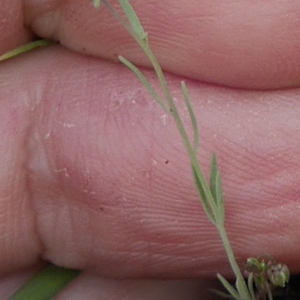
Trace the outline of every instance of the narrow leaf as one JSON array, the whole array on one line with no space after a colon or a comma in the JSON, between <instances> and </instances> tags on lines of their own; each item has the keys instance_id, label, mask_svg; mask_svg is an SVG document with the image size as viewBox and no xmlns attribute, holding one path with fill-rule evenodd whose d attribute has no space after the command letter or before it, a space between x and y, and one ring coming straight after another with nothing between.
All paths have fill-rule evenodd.
<instances>
[{"instance_id":1,"label":"narrow leaf","mask_svg":"<svg viewBox=\"0 0 300 300\"><path fill-rule=\"evenodd\" d=\"M216 199L218 207L223 206L224 206L223 193L222 188L221 175L221 174L218 170L216 178Z\"/></svg>"},{"instance_id":2,"label":"narrow leaf","mask_svg":"<svg viewBox=\"0 0 300 300\"><path fill-rule=\"evenodd\" d=\"M6 53L1 56L0 57L0 61L3 61L14 57L32 50L36 48L43 47L50 45L54 43L53 41L45 40L39 40L35 41L28 43Z\"/></svg>"},{"instance_id":3,"label":"narrow leaf","mask_svg":"<svg viewBox=\"0 0 300 300\"><path fill-rule=\"evenodd\" d=\"M191 103L190 98L187 87L184 81L182 81L181 84L182 90L186 105L188 109L189 113L193 128L194 147L194 151L195 149L196 153L199 148L199 131L197 123L197 120Z\"/></svg>"},{"instance_id":4,"label":"narrow leaf","mask_svg":"<svg viewBox=\"0 0 300 300\"><path fill-rule=\"evenodd\" d=\"M253 279L253 273L251 272L248 277L248 288L251 298L251 299L255 300L256 299L254 290Z\"/></svg>"},{"instance_id":5,"label":"narrow leaf","mask_svg":"<svg viewBox=\"0 0 300 300\"><path fill-rule=\"evenodd\" d=\"M215 205L216 203L218 217L217 218L218 224L224 224L225 220L225 210L223 196L222 186L221 179L221 175L218 169L217 163L217 159L215 153L214 155L213 153L211 162L210 181L210 189L214 199Z\"/></svg>"},{"instance_id":6,"label":"narrow leaf","mask_svg":"<svg viewBox=\"0 0 300 300\"><path fill-rule=\"evenodd\" d=\"M132 71L134 72L134 73L146 88L160 106L168 113L170 113L169 109L166 106L148 80L136 66L122 56L118 56L119 60Z\"/></svg>"},{"instance_id":7,"label":"narrow leaf","mask_svg":"<svg viewBox=\"0 0 300 300\"><path fill-rule=\"evenodd\" d=\"M236 287L241 299L244 300L252 300L252 299L247 286L245 282L244 278L242 278L238 277L236 280Z\"/></svg>"},{"instance_id":8,"label":"narrow leaf","mask_svg":"<svg viewBox=\"0 0 300 300\"><path fill-rule=\"evenodd\" d=\"M218 170L216 181L216 198L218 214L218 218L219 224L224 224L225 222L225 207L223 197L222 185L221 180L221 175L219 171Z\"/></svg>"},{"instance_id":9,"label":"narrow leaf","mask_svg":"<svg viewBox=\"0 0 300 300\"><path fill-rule=\"evenodd\" d=\"M247 300L242 298L241 298L238 293L234 288L222 275L218 273L217 276L218 278L226 289L232 296L235 300Z\"/></svg>"},{"instance_id":10,"label":"narrow leaf","mask_svg":"<svg viewBox=\"0 0 300 300\"><path fill-rule=\"evenodd\" d=\"M216 220L213 212L209 203L209 201L204 190L197 173L194 166L192 164L192 170L193 176L197 190L201 200L202 205L205 211L207 216L211 222L215 225L216 225Z\"/></svg>"},{"instance_id":11,"label":"narrow leaf","mask_svg":"<svg viewBox=\"0 0 300 300\"><path fill-rule=\"evenodd\" d=\"M59 293L62 288L64 287L80 273L79 271L75 270L61 268L53 265L47 265L35 276L31 279L18 291L9 299L12 300L23 300L27 299L34 300L49 300Z\"/></svg>"},{"instance_id":12,"label":"narrow leaf","mask_svg":"<svg viewBox=\"0 0 300 300\"><path fill-rule=\"evenodd\" d=\"M127 0L119 0L119 2L122 7L122 8L126 15L133 31L139 38L147 42L147 34L144 30L138 17L131 5Z\"/></svg>"},{"instance_id":13,"label":"narrow leaf","mask_svg":"<svg viewBox=\"0 0 300 300\"><path fill-rule=\"evenodd\" d=\"M210 189L214 199L216 199L217 195L217 188L216 190L217 182L217 176L218 172L217 165L216 155L214 153L212 156L211 162L210 179Z\"/></svg>"}]
</instances>

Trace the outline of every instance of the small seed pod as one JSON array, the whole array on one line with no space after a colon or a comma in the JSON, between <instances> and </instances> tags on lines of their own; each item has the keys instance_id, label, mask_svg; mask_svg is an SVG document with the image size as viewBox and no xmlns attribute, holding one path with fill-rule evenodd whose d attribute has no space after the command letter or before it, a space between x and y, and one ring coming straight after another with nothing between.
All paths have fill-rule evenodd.
<instances>
[{"instance_id":1,"label":"small seed pod","mask_svg":"<svg viewBox=\"0 0 300 300\"><path fill-rule=\"evenodd\" d=\"M290 278L290 273L288 267L284 264L278 263L274 263L270 262L267 267L267 276L271 284L272 283L274 286L279 287L285 287L288 282Z\"/></svg>"}]
</instances>

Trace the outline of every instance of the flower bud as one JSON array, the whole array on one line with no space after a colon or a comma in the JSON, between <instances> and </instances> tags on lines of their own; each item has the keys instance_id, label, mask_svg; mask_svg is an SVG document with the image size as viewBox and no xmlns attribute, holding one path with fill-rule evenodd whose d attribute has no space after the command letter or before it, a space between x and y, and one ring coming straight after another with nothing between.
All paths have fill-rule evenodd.
<instances>
[{"instance_id":1,"label":"flower bud","mask_svg":"<svg viewBox=\"0 0 300 300\"><path fill-rule=\"evenodd\" d=\"M260 261L258 259L254 258L248 258L246 262L246 269L248 272L252 272L252 273L257 275L262 273L265 269L265 262L264 260Z\"/></svg>"}]
</instances>

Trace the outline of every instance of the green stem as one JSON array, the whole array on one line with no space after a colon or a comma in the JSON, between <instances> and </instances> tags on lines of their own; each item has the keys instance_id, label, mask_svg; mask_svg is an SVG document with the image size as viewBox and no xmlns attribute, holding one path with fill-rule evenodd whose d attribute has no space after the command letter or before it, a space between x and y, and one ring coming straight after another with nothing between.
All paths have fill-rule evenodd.
<instances>
[{"instance_id":1,"label":"green stem","mask_svg":"<svg viewBox=\"0 0 300 300\"><path fill-rule=\"evenodd\" d=\"M143 43L136 37L136 41L137 41L145 53L148 57L153 67L161 85L164 95L168 103L170 111L174 118L177 127L179 131L184 143L190 157L191 163L196 172L202 187L204 193L209 200L210 204L212 207L212 211L214 214L217 210L214 200L202 170L198 162L198 158L193 145L190 143L188 135L183 124L180 116L171 94L166 80L162 70L155 56L152 51L148 46ZM214 216L213 220L217 220L216 216Z\"/></svg>"},{"instance_id":2,"label":"green stem","mask_svg":"<svg viewBox=\"0 0 300 300\"><path fill-rule=\"evenodd\" d=\"M234 273L236 277L236 287L240 296L243 300L252 300L252 298L250 294L247 286L241 271L239 267L235 258L233 250L229 241L229 239L226 231L224 226L222 224L221 226L217 226L222 242L228 258L229 262Z\"/></svg>"},{"instance_id":3,"label":"green stem","mask_svg":"<svg viewBox=\"0 0 300 300\"><path fill-rule=\"evenodd\" d=\"M124 26L134 38L148 57L154 69L160 83L164 96L169 107L168 108L174 119L190 158L194 177L201 200L203 206L209 218L217 228L221 238L231 266L236 276L236 286L239 296L237 299L246 300L255 300L250 294L247 286L236 260L225 229L224 222L224 207L221 186L221 178L219 173L216 168L216 160L212 173L214 178L211 180L213 192L208 185L202 169L199 164L197 154L197 141L195 141L193 146L191 142L173 99L163 72L154 54L148 44L148 38L138 18L133 9L127 0L119 0L120 3L128 19L130 26L128 26L124 20L109 3L108 1L105 1L106 4L116 17ZM127 62L126 64L139 77L142 82L145 82L145 78L141 75L131 63ZM146 86L153 96L152 87L147 82ZM194 113L190 113L191 121L193 122ZM183 92L185 99L188 98L184 90ZM193 109L188 106L189 112ZM193 124L194 128L194 136L195 134L195 125ZM161 105L164 109L166 105ZM217 199L214 198L213 191L215 195ZM187 105L190 104L188 99Z\"/></svg>"},{"instance_id":4,"label":"green stem","mask_svg":"<svg viewBox=\"0 0 300 300\"><path fill-rule=\"evenodd\" d=\"M0 56L0 62L14 57L19 55L33 50L36 48L45 47L55 43L54 42L49 40L37 40L32 42L31 42L16 48Z\"/></svg>"},{"instance_id":5,"label":"green stem","mask_svg":"<svg viewBox=\"0 0 300 300\"><path fill-rule=\"evenodd\" d=\"M49 300L59 293L62 288L63 288L71 281L77 276L79 275L80 271L76 270L67 269L59 267L49 264L44 267L41 271L32 278L19 290L8 300Z\"/></svg>"},{"instance_id":6,"label":"green stem","mask_svg":"<svg viewBox=\"0 0 300 300\"><path fill-rule=\"evenodd\" d=\"M189 138L181 119L176 106L174 102L171 94L166 80L162 70L155 56L152 51L147 44L142 41L132 33L136 40L144 51L153 66L162 88L166 99L169 105L171 113L172 113L178 129L182 137L184 143L190 156L191 163L197 174L203 190L205 194L211 200L209 202L212 208L212 212L215 213L217 210L217 206L216 206L202 170L198 162L197 154L194 150L194 148L190 142ZM218 225L218 219L216 215L214 215L214 223L217 227L226 251L229 261L236 276L238 284L237 285L238 291L243 298L251 300L251 297L244 279L236 260L225 229L224 224Z\"/></svg>"}]
</instances>

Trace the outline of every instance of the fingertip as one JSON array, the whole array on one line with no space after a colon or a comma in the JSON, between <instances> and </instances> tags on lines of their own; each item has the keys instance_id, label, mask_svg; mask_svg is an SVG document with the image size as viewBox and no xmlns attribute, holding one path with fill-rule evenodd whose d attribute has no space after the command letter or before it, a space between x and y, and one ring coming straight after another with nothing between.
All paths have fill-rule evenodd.
<instances>
[{"instance_id":1,"label":"fingertip","mask_svg":"<svg viewBox=\"0 0 300 300\"><path fill-rule=\"evenodd\" d=\"M225 4L221 1L190 1L189 4L171 1L158 2L154 0L141 3L132 0L132 4L150 37L150 44L164 69L175 74L215 84L248 89L277 89L298 86L300 70L298 62L300 58L299 53L299 32L297 31L299 19L295 11L299 11L299 3L295 1L286 2L278 1L268 1L263 5L245 1L237 4L233 1ZM94 9L91 1L89 5L79 1L60 3L58 7L48 10L34 1L32 7L31 25L37 34L45 38L55 38L68 48L81 53L115 61L117 56L121 54L137 65L150 67L150 63L134 41L104 6L99 10ZM59 1L49 1L50 5Z\"/></svg>"},{"instance_id":2,"label":"fingertip","mask_svg":"<svg viewBox=\"0 0 300 300\"><path fill-rule=\"evenodd\" d=\"M0 55L5 53L17 47L30 41L34 38L34 35L30 29L30 28L25 25L24 26L23 4L21 0L15 0L11 1L9 0L5 0L1 2L0 21Z\"/></svg>"}]
</instances>

